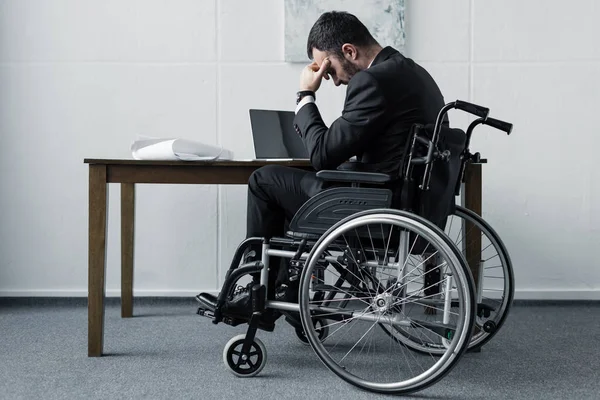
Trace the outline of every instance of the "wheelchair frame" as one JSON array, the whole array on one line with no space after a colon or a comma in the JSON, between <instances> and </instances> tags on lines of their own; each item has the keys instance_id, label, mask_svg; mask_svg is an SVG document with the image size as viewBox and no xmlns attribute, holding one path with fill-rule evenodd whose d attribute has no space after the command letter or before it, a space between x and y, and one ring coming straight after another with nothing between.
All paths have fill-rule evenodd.
<instances>
[{"instance_id":1,"label":"wheelchair frame","mask_svg":"<svg viewBox=\"0 0 600 400\"><path fill-rule=\"evenodd\" d=\"M270 257L289 259L289 265L299 265L308 260L317 243L329 230L322 235L307 235L301 238L263 238L255 237L246 239L238 246L213 310L202 308L198 308L198 314L212 318L214 325L223 322L232 326L242 323L222 313L222 309L235 284L243 276L251 274L260 274L260 282L251 288L252 310L246 334L232 339L225 348L224 359L227 364L226 353L231 343L236 339L242 343L242 360L246 360L252 348L262 348L264 353L264 345L255 337L261 315L268 309L280 310L288 322L298 330L304 326L305 321L298 321L293 315L302 313L301 302L297 303L266 299L269 288L269 275ZM454 190L455 194L459 195L467 162L484 162L479 153L471 154L469 147L472 133L475 127L482 124L488 125L510 134L512 130L512 124L488 117L489 112L488 108L458 100L445 105L438 114L431 139L424 138L418 134L425 128L421 125L414 125L412 135L407 139L411 149L406 155L401 178L407 181L412 175L412 168L416 165L424 165L425 169L419 187L421 191L428 191L434 160L448 161L450 155L448 151L442 152L438 151L438 143L445 115L452 109L458 109L480 117L469 125L466 134L465 146L460 156L461 160L459 176ZM253 245L262 247L261 260L240 265L244 250ZM410 252L408 248L408 232L400 232L400 252L398 260L404 260ZM322 313L339 312L339 309L330 309L319 306L310 307L310 316L318 317ZM418 157L413 153L418 143L426 147L427 151L425 156ZM446 295L445 300L443 320L447 324L450 296ZM261 371L267 356L265 352L265 359L261 358L261 364L250 373L241 376L254 376ZM393 320L394 325L410 327L412 323L407 320ZM362 315L359 319L377 322L379 317L371 315ZM342 175L346 171L320 171L319 174ZM379 174L362 173L373 176L383 182L388 182ZM357 186L362 182L352 182L352 188ZM462 349L456 357L456 362L465 349ZM347 317L353 319L353 312L349 311ZM468 284L473 288L474 284L471 277ZM396 391L395 393L406 393L410 391ZM475 295L480 301L480 293ZM233 367L229 361L229 367L234 371ZM385 213L385 206L381 211Z\"/></svg>"}]
</instances>

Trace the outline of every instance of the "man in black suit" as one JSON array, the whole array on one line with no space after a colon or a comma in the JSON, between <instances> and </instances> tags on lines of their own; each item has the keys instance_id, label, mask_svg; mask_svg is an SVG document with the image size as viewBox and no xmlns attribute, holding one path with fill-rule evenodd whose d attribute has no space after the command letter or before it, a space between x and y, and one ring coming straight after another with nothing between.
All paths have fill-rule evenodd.
<instances>
[{"instance_id":1,"label":"man in black suit","mask_svg":"<svg viewBox=\"0 0 600 400\"><path fill-rule=\"evenodd\" d=\"M365 171L398 174L410 128L415 123L434 123L438 112L444 105L444 99L435 81L423 68L391 47L382 48L356 16L343 12L329 12L322 15L311 29L307 44L308 57L314 60L301 73L294 127L304 142L315 170L335 169L354 156ZM266 166L256 171L251 177L249 183L247 219L247 237L271 237L284 235L284 221L289 221L304 202L324 188L325 183L318 180L315 173L281 166ZM323 79L330 80L337 86L348 85L342 115L328 127L323 122L316 101L316 93Z\"/></svg>"},{"instance_id":2,"label":"man in black suit","mask_svg":"<svg viewBox=\"0 0 600 400\"><path fill-rule=\"evenodd\" d=\"M335 169L354 156L366 171L399 174L405 146L411 126L416 123L433 123L444 104L443 96L432 77L420 66L391 47L382 48L356 16L343 12L329 12L322 15L311 29L307 44L307 54L314 61L301 72L294 126L306 146L314 170ZM316 173L283 166L270 165L259 169L249 179L247 219L247 237L280 237L284 235L286 221L290 221L296 212L308 199L324 189L326 184L316 177ZM328 127L324 124L317 105L316 94L323 79L332 81L336 86L348 85L343 114ZM233 314L248 307L248 287L239 289L227 306ZM273 298L277 283L285 283L285 277L277 276L277 268L270 268L269 298ZM260 259L259 248L246 253L245 260ZM287 269L281 268L284 276Z\"/></svg>"}]
</instances>

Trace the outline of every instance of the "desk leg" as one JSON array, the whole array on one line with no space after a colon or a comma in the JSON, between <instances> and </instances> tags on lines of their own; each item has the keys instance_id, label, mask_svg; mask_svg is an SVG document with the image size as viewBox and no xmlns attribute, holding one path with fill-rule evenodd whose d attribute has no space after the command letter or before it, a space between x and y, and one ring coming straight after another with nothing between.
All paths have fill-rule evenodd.
<instances>
[{"instance_id":1,"label":"desk leg","mask_svg":"<svg viewBox=\"0 0 600 400\"><path fill-rule=\"evenodd\" d=\"M134 244L134 225L135 203L135 187L133 183L122 183L121 186L121 314L122 318L131 318L133 314L133 284Z\"/></svg>"},{"instance_id":2,"label":"desk leg","mask_svg":"<svg viewBox=\"0 0 600 400\"><path fill-rule=\"evenodd\" d=\"M464 192L465 207L471 210L480 216L482 213L482 168L481 164L468 164L465 173L465 188ZM471 223L467 222L464 227L466 252L466 258L472 273L476 287L476 294L479 289L480 268L482 245L481 231L476 226Z\"/></svg>"},{"instance_id":3,"label":"desk leg","mask_svg":"<svg viewBox=\"0 0 600 400\"><path fill-rule=\"evenodd\" d=\"M105 165L89 165L89 212L88 285L88 357L101 357L103 350L105 282L106 268L106 237L107 215L107 201L108 189Z\"/></svg>"}]
</instances>

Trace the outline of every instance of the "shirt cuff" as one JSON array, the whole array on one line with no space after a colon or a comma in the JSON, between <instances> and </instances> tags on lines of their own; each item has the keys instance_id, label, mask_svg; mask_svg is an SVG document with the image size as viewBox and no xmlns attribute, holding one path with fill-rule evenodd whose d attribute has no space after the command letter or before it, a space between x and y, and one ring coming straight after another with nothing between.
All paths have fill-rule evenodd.
<instances>
[{"instance_id":1,"label":"shirt cuff","mask_svg":"<svg viewBox=\"0 0 600 400\"><path fill-rule=\"evenodd\" d=\"M309 103L315 103L315 99L314 97L309 95L310 96L307 96L303 97L299 104L297 106L295 112L297 114L301 108L305 105Z\"/></svg>"}]
</instances>

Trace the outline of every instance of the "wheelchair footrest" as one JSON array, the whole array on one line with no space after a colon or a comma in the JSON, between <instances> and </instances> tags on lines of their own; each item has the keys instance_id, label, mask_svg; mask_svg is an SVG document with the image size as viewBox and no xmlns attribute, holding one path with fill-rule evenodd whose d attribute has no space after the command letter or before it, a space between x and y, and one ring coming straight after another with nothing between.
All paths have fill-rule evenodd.
<instances>
[{"instance_id":1,"label":"wheelchair footrest","mask_svg":"<svg viewBox=\"0 0 600 400\"><path fill-rule=\"evenodd\" d=\"M222 322L228 325L233 327L244 324L250 324L253 318L255 318L255 322L256 326L253 328L263 330L271 333L274 329L274 323L265 322L261 320L261 313L257 313L249 319L229 316L226 315L222 317Z\"/></svg>"},{"instance_id":2,"label":"wheelchair footrest","mask_svg":"<svg viewBox=\"0 0 600 400\"><path fill-rule=\"evenodd\" d=\"M237 326L248 322L248 320L233 317L227 316L222 316L221 318L221 322L231 326ZM199 307L197 311L198 315L206 317L212 319L214 318L214 310L207 309L205 308Z\"/></svg>"},{"instance_id":3,"label":"wheelchair footrest","mask_svg":"<svg viewBox=\"0 0 600 400\"><path fill-rule=\"evenodd\" d=\"M226 324L234 327L249 322L246 320L240 319L228 316L223 316L222 318L222 322Z\"/></svg>"},{"instance_id":4,"label":"wheelchair footrest","mask_svg":"<svg viewBox=\"0 0 600 400\"><path fill-rule=\"evenodd\" d=\"M212 310L205 309L201 307L199 307L197 311L197 314L203 316L213 319L214 317L214 311Z\"/></svg>"}]
</instances>

